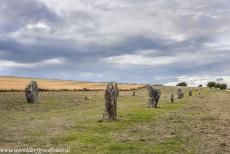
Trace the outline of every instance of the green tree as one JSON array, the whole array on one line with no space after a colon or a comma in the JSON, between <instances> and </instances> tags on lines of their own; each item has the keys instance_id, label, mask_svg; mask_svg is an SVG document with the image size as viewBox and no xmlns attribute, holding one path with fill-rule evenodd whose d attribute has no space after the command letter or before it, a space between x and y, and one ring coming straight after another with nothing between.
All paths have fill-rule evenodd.
<instances>
[{"instance_id":1,"label":"green tree","mask_svg":"<svg viewBox=\"0 0 230 154\"><path fill-rule=\"evenodd\" d=\"M207 87L211 88L216 87L216 83L214 82L209 82L207 85Z\"/></svg>"},{"instance_id":2,"label":"green tree","mask_svg":"<svg viewBox=\"0 0 230 154\"><path fill-rule=\"evenodd\" d=\"M227 85L225 84L221 84L220 89L227 89Z\"/></svg>"},{"instance_id":3,"label":"green tree","mask_svg":"<svg viewBox=\"0 0 230 154\"><path fill-rule=\"evenodd\" d=\"M221 88L221 84L220 83L216 83L215 88Z\"/></svg>"},{"instance_id":4,"label":"green tree","mask_svg":"<svg viewBox=\"0 0 230 154\"><path fill-rule=\"evenodd\" d=\"M177 86L182 86L187 87L187 83L185 82L181 82L176 85Z\"/></svg>"}]
</instances>

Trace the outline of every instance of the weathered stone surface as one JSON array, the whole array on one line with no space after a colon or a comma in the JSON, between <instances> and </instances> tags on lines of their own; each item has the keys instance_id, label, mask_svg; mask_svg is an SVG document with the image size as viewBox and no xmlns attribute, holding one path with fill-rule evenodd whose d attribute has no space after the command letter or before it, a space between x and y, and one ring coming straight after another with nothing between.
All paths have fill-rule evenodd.
<instances>
[{"instance_id":1,"label":"weathered stone surface","mask_svg":"<svg viewBox=\"0 0 230 154\"><path fill-rule=\"evenodd\" d=\"M116 92L117 98L119 95L119 90L116 82L112 82L114 86Z\"/></svg>"},{"instance_id":2,"label":"weathered stone surface","mask_svg":"<svg viewBox=\"0 0 230 154\"><path fill-rule=\"evenodd\" d=\"M25 89L25 96L28 103L34 103L39 102L38 97L38 85L36 81L33 81L29 82Z\"/></svg>"},{"instance_id":3,"label":"weathered stone surface","mask_svg":"<svg viewBox=\"0 0 230 154\"><path fill-rule=\"evenodd\" d=\"M171 96L171 103L175 102L174 101L174 93L172 93Z\"/></svg>"},{"instance_id":4,"label":"weathered stone surface","mask_svg":"<svg viewBox=\"0 0 230 154\"><path fill-rule=\"evenodd\" d=\"M178 92L178 98L180 99L184 97L184 95L181 89L179 87Z\"/></svg>"},{"instance_id":5,"label":"weathered stone surface","mask_svg":"<svg viewBox=\"0 0 230 154\"><path fill-rule=\"evenodd\" d=\"M158 103L161 95L161 91L159 89L155 89L157 90L157 94L155 107L157 108Z\"/></svg>"},{"instance_id":6,"label":"weathered stone surface","mask_svg":"<svg viewBox=\"0 0 230 154\"><path fill-rule=\"evenodd\" d=\"M133 90L133 96L137 95L136 94L135 90L134 92Z\"/></svg>"},{"instance_id":7,"label":"weathered stone surface","mask_svg":"<svg viewBox=\"0 0 230 154\"><path fill-rule=\"evenodd\" d=\"M115 105L114 104L115 108L115 116L117 119L117 99L119 96L119 90L116 82L112 82L113 85L115 89L115 95L116 95L115 99L116 99L114 103Z\"/></svg>"},{"instance_id":8,"label":"weathered stone surface","mask_svg":"<svg viewBox=\"0 0 230 154\"><path fill-rule=\"evenodd\" d=\"M116 82L109 82L106 87L104 98L105 100L105 107L103 117L105 119L117 119L117 98L119 94L119 90L117 86Z\"/></svg>"},{"instance_id":9,"label":"weathered stone surface","mask_svg":"<svg viewBox=\"0 0 230 154\"><path fill-rule=\"evenodd\" d=\"M156 108L158 104L159 99L161 95L161 94L160 90L153 87L149 85L147 86L148 96L148 107L153 108L151 107L155 107Z\"/></svg>"},{"instance_id":10,"label":"weathered stone surface","mask_svg":"<svg viewBox=\"0 0 230 154\"><path fill-rule=\"evenodd\" d=\"M150 85L147 85L148 99L148 106L149 108L154 106L155 104L153 103L155 103L152 97L153 89Z\"/></svg>"}]
</instances>

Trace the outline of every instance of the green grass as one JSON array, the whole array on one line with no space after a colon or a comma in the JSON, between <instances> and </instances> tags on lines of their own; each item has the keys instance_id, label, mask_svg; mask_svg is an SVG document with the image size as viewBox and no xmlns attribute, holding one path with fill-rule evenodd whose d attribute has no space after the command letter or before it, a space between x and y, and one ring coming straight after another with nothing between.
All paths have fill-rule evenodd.
<instances>
[{"instance_id":1,"label":"green grass","mask_svg":"<svg viewBox=\"0 0 230 154\"><path fill-rule=\"evenodd\" d=\"M169 103L170 97L172 91L176 93L177 87L161 87L162 95L159 105L160 108L147 108L146 89L136 91L137 96L132 96L132 91L122 91L118 100L118 121L113 121L109 120L100 122L104 104L103 96L103 92L99 91L82 92L78 91L74 92L41 92L39 97L40 99L40 104L27 104L24 99L24 94L21 92L8 92L0 93L0 107L1 111L0 120L0 147L26 147L43 148L56 147L61 148L70 147L73 154L78 153L194 153L194 147L199 146L200 138L196 136L187 136L190 126L185 122L193 118L194 109L189 110L182 115L181 112L184 112L184 108L189 105L192 109L191 102L194 97L205 97L210 93L210 90L203 88L200 90L194 90L194 96L189 98L188 93L188 89L184 88L186 97L182 100L178 100L174 103ZM201 118L201 121L213 121L212 116L208 115ZM198 96L198 91L202 91L202 96ZM89 100L84 100L85 96L88 96ZM189 144L194 143L194 145Z\"/></svg>"}]
</instances>

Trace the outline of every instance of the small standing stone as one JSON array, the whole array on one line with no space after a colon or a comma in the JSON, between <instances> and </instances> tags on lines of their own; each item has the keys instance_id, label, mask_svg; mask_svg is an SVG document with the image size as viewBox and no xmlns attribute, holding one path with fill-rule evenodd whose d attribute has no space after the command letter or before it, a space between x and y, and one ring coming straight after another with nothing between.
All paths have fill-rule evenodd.
<instances>
[{"instance_id":1,"label":"small standing stone","mask_svg":"<svg viewBox=\"0 0 230 154\"><path fill-rule=\"evenodd\" d=\"M192 96L192 89L190 89L189 92L189 96Z\"/></svg>"},{"instance_id":2,"label":"small standing stone","mask_svg":"<svg viewBox=\"0 0 230 154\"><path fill-rule=\"evenodd\" d=\"M34 103L39 102L38 99L38 86L36 81L33 81L29 82L25 89L25 96L28 103Z\"/></svg>"},{"instance_id":3,"label":"small standing stone","mask_svg":"<svg viewBox=\"0 0 230 154\"><path fill-rule=\"evenodd\" d=\"M133 96L135 96L136 95L134 90L133 92Z\"/></svg>"},{"instance_id":4,"label":"small standing stone","mask_svg":"<svg viewBox=\"0 0 230 154\"><path fill-rule=\"evenodd\" d=\"M179 87L178 92L178 97L180 100L183 96L184 98L184 95L181 89Z\"/></svg>"},{"instance_id":5,"label":"small standing stone","mask_svg":"<svg viewBox=\"0 0 230 154\"><path fill-rule=\"evenodd\" d=\"M159 99L161 95L161 93L159 89L155 89L155 88L149 85L147 85L148 97L148 106L149 108L153 108L153 107L157 108L157 106Z\"/></svg>"},{"instance_id":6,"label":"small standing stone","mask_svg":"<svg viewBox=\"0 0 230 154\"><path fill-rule=\"evenodd\" d=\"M174 103L174 93L172 93L171 96L171 103Z\"/></svg>"}]
</instances>

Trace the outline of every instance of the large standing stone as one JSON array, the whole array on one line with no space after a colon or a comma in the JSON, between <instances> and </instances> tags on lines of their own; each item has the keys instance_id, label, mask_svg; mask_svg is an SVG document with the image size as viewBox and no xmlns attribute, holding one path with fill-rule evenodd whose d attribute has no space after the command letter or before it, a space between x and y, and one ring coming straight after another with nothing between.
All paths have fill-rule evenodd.
<instances>
[{"instance_id":1,"label":"large standing stone","mask_svg":"<svg viewBox=\"0 0 230 154\"><path fill-rule=\"evenodd\" d=\"M148 107L151 108L153 107L157 108L157 106L159 99L161 95L161 94L160 90L153 87L149 85L147 86L148 96Z\"/></svg>"},{"instance_id":2,"label":"large standing stone","mask_svg":"<svg viewBox=\"0 0 230 154\"><path fill-rule=\"evenodd\" d=\"M117 119L117 99L119 90L117 86L116 82L109 82L106 87L104 98L105 98L105 107L103 117L105 119Z\"/></svg>"},{"instance_id":3,"label":"large standing stone","mask_svg":"<svg viewBox=\"0 0 230 154\"><path fill-rule=\"evenodd\" d=\"M34 103L39 102L38 99L38 86L36 81L30 81L27 85L25 89L25 93L26 99L28 103Z\"/></svg>"},{"instance_id":4,"label":"large standing stone","mask_svg":"<svg viewBox=\"0 0 230 154\"><path fill-rule=\"evenodd\" d=\"M180 99L184 97L184 95L181 89L179 87L178 92L178 98Z\"/></svg>"}]
</instances>

